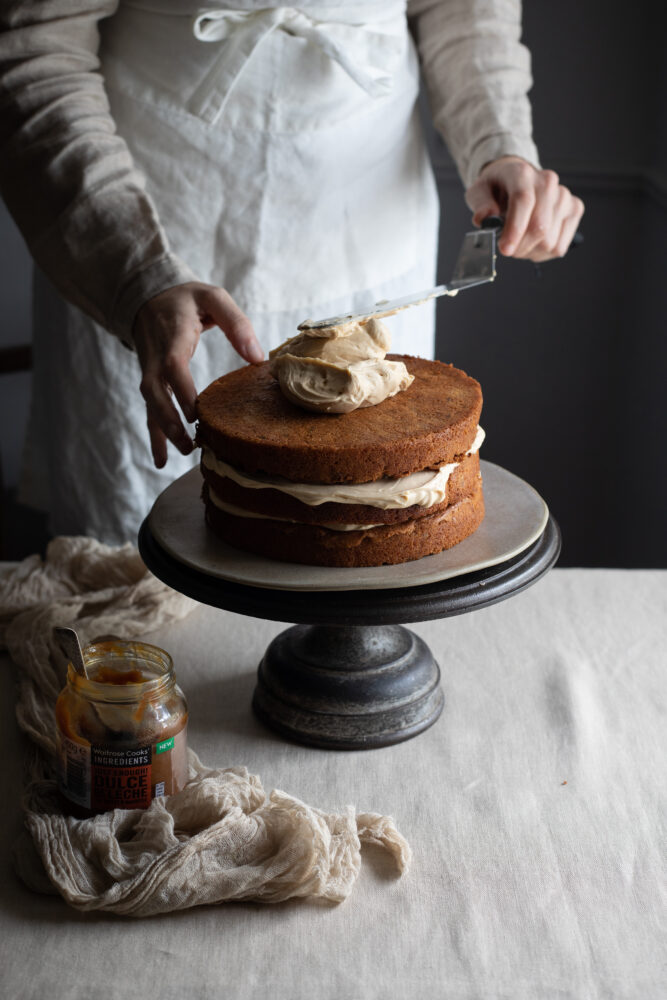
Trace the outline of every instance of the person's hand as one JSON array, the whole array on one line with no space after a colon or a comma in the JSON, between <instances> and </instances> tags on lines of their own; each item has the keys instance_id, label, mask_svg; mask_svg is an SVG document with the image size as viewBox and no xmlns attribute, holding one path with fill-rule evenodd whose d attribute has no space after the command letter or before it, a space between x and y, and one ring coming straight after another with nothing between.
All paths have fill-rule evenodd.
<instances>
[{"instance_id":1,"label":"person's hand","mask_svg":"<svg viewBox=\"0 0 667 1000\"><path fill-rule=\"evenodd\" d=\"M505 255L541 262L565 255L584 212L584 203L559 182L558 174L550 170L538 170L526 161L516 156L506 156L491 162L483 168L478 178L466 191L465 199L473 214L473 224L480 225L487 216L503 216L505 221L498 245L500 251Z\"/></svg>"},{"instance_id":2,"label":"person's hand","mask_svg":"<svg viewBox=\"0 0 667 1000\"><path fill-rule=\"evenodd\" d=\"M189 364L203 331L218 325L241 356L249 362L257 363L263 360L263 352L249 320L224 289L195 281L170 288L146 302L137 313L133 329L134 341L142 372L140 389L147 406L147 420L153 458L157 468L162 468L167 460L167 439L186 455L192 451L193 442L173 401L174 395L188 423L194 422L197 391L189 368Z\"/></svg>"}]
</instances>

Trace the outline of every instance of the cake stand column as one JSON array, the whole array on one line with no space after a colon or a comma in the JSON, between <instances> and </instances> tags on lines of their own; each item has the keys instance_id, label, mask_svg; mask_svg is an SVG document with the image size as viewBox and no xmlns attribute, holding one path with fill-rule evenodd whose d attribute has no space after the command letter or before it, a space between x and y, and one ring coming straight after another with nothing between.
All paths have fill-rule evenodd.
<instances>
[{"instance_id":1,"label":"cake stand column","mask_svg":"<svg viewBox=\"0 0 667 1000\"><path fill-rule=\"evenodd\" d=\"M328 749L360 749L390 745L413 737L434 723L442 711L444 698L440 685L440 671L428 647L416 634L400 625L369 626L353 625L297 625L281 633L271 642L260 664L253 702L255 713L270 727L291 739Z\"/></svg>"}]
</instances>

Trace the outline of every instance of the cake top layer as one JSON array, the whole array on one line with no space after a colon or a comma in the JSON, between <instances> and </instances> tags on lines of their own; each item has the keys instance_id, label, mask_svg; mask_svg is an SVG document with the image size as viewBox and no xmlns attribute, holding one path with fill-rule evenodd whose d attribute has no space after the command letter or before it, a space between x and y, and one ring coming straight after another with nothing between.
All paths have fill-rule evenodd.
<instances>
[{"instance_id":1,"label":"cake top layer","mask_svg":"<svg viewBox=\"0 0 667 1000\"><path fill-rule=\"evenodd\" d=\"M387 476L399 476L447 463L466 453L474 441L482 406L482 390L476 381L451 365L412 357L391 355L392 360L403 361L415 380L408 389L374 406L342 414L312 414L288 402L269 370L269 363L244 367L219 378L200 394L197 403L197 444L210 447L216 456L247 472L261 472L305 483L368 482Z\"/></svg>"}]
</instances>

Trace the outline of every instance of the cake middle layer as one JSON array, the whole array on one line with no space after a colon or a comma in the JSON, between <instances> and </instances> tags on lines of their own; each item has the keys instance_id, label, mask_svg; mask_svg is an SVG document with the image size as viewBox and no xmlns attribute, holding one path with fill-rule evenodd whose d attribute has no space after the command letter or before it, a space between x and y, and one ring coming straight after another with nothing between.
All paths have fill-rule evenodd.
<instances>
[{"instance_id":1,"label":"cake middle layer","mask_svg":"<svg viewBox=\"0 0 667 1000\"><path fill-rule=\"evenodd\" d=\"M202 474L209 487L209 496L218 508L237 515L244 511L260 516L306 523L328 524L393 523L433 513L471 494L479 474L479 448L484 438L484 431L479 427L472 448L457 461L402 477L382 479L365 483L345 484L322 484L296 483L281 477L245 473L216 458L209 448L203 448L201 463Z\"/></svg>"}]
</instances>

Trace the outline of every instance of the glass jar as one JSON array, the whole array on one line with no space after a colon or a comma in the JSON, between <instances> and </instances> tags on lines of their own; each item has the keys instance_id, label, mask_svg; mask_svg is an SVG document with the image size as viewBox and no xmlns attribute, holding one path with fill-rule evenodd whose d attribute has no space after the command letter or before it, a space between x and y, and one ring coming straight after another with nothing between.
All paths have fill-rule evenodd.
<instances>
[{"instance_id":1,"label":"glass jar","mask_svg":"<svg viewBox=\"0 0 667 1000\"><path fill-rule=\"evenodd\" d=\"M185 786L188 773L186 732L188 715L185 697L176 682L171 656L163 650L148 643L115 640L93 643L82 649L88 677L80 676L69 663L66 686L56 701L59 788L74 815L88 816L116 808L147 808L154 798L175 793Z\"/></svg>"}]
</instances>

